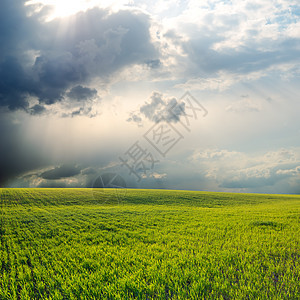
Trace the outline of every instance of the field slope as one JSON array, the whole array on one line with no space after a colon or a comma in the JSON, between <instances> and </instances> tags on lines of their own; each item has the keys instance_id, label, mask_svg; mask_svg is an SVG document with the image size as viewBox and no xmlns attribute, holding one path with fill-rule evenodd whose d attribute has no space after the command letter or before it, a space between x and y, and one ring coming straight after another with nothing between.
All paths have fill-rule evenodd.
<instances>
[{"instance_id":1,"label":"field slope","mask_svg":"<svg viewBox=\"0 0 300 300\"><path fill-rule=\"evenodd\" d=\"M116 197L116 190L66 189L1 189L1 225L0 230L1 248L0 299L189 299L300 299L300 196L284 195L259 195L157 190L128 190Z\"/></svg>"}]
</instances>

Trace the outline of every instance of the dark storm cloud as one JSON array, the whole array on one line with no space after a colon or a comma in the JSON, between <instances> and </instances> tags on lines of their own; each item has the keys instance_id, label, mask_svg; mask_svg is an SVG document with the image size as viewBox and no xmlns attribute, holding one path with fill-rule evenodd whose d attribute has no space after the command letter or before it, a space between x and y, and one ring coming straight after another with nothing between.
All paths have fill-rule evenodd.
<instances>
[{"instance_id":1,"label":"dark storm cloud","mask_svg":"<svg viewBox=\"0 0 300 300\"><path fill-rule=\"evenodd\" d=\"M0 106L4 106L10 109L28 109L28 97L33 96L38 98L40 104L51 104L63 100L69 90L68 96L75 101L89 99L95 95L95 91L83 86L88 84L94 77L102 78L106 81L116 72L127 66L135 64L150 64L152 68L158 65L157 52L152 44L149 32L150 22L149 17L143 13L131 11L119 11L115 13L95 8L64 19L56 19L50 22L40 22L41 15L31 14L31 18L27 16L32 7L25 7L23 1L14 1L4 0L1 2L0 19Z\"/></svg>"},{"instance_id":2,"label":"dark storm cloud","mask_svg":"<svg viewBox=\"0 0 300 300\"><path fill-rule=\"evenodd\" d=\"M22 123L16 122L15 120L11 120L11 116L7 113L6 115L0 113L0 128L1 132L0 149L0 186L4 185L9 179L13 178L17 175L31 170L35 168L40 167L48 163L48 159L45 158L39 148L28 143L24 137L25 135L25 129Z\"/></svg>"},{"instance_id":3,"label":"dark storm cloud","mask_svg":"<svg viewBox=\"0 0 300 300\"><path fill-rule=\"evenodd\" d=\"M77 167L72 165L67 165L65 164L50 170L46 171L41 174L40 175L41 178L50 180L54 180L63 178L72 177L79 174L81 170Z\"/></svg>"},{"instance_id":4,"label":"dark storm cloud","mask_svg":"<svg viewBox=\"0 0 300 300\"><path fill-rule=\"evenodd\" d=\"M151 60L146 62L147 66L151 68L151 69L155 69L160 67L161 65L161 61L158 59L154 59L156 60Z\"/></svg>"},{"instance_id":5,"label":"dark storm cloud","mask_svg":"<svg viewBox=\"0 0 300 300\"><path fill-rule=\"evenodd\" d=\"M46 108L44 106L37 104L33 106L28 109L29 113L32 115L39 115L44 113L45 111L46 113Z\"/></svg>"},{"instance_id":6,"label":"dark storm cloud","mask_svg":"<svg viewBox=\"0 0 300 300\"><path fill-rule=\"evenodd\" d=\"M36 22L36 18L27 18L23 0L16 0L12 1L8 0L1 0L0 19L0 36L1 40L0 47L0 59L2 62L5 56L9 54L13 56L18 55L23 49L27 49L31 43L32 32L37 24Z\"/></svg>"},{"instance_id":7,"label":"dark storm cloud","mask_svg":"<svg viewBox=\"0 0 300 300\"><path fill-rule=\"evenodd\" d=\"M28 106L27 97L37 91L37 84L34 79L32 74L29 70L32 63L32 59L28 53L29 50L37 50L35 46L38 39L38 35L37 32L41 29L37 19L46 11L42 10L39 15L34 18L28 18L26 15L28 11L24 6L24 1L20 0L13 1L3 0L1 1L0 16L0 106L5 106L12 110L19 109L26 109Z\"/></svg>"},{"instance_id":8,"label":"dark storm cloud","mask_svg":"<svg viewBox=\"0 0 300 300\"><path fill-rule=\"evenodd\" d=\"M84 175L97 174L97 170L96 169L92 167L87 167L89 168L84 168L86 169L81 170L81 174Z\"/></svg>"},{"instance_id":9,"label":"dark storm cloud","mask_svg":"<svg viewBox=\"0 0 300 300\"><path fill-rule=\"evenodd\" d=\"M15 57L7 56L0 64L0 106L6 106L10 109L13 110L21 108L21 109L25 109L28 107L28 103L26 99L31 89L30 82L29 78L19 61Z\"/></svg>"},{"instance_id":10,"label":"dark storm cloud","mask_svg":"<svg viewBox=\"0 0 300 300\"><path fill-rule=\"evenodd\" d=\"M71 117L71 118L79 116L86 116L90 118L93 118L97 116L99 114L96 112L92 112L92 107L79 107L79 108L74 110L69 113L65 113L61 114L62 119L63 118L67 118Z\"/></svg>"},{"instance_id":11,"label":"dark storm cloud","mask_svg":"<svg viewBox=\"0 0 300 300\"><path fill-rule=\"evenodd\" d=\"M140 113L131 113L130 118L127 119L128 122L136 122L140 126L142 121L141 114L149 120L157 123L163 120L175 123L179 121L181 116L185 115L185 103L183 102L180 103L176 98L168 98L163 96L163 94L154 91L150 97L149 101L140 107Z\"/></svg>"},{"instance_id":12,"label":"dark storm cloud","mask_svg":"<svg viewBox=\"0 0 300 300\"><path fill-rule=\"evenodd\" d=\"M66 95L72 99L79 101L84 101L86 100L95 98L97 95L97 91L96 89L92 89L85 87L81 87L83 86L80 85L73 87Z\"/></svg>"},{"instance_id":13,"label":"dark storm cloud","mask_svg":"<svg viewBox=\"0 0 300 300\"><path fill-rule=\"evenodd\" d=\"M42 182L36 187L41 188L66 188L67 186L65 182L55 181L44 181Z\"/></svg>"}]
</instances>

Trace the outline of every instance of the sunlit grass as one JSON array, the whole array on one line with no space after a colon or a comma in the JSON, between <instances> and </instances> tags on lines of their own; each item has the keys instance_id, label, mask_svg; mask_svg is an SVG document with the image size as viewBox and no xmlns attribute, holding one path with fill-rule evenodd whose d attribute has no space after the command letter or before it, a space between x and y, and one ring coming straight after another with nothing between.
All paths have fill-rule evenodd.
<instances>
[{"instance_id":1,"label":"sunlit grass","mask_svg":"<svg viewBox=\"0 0 300 300\"><path fill-rule=\"evenodd\" d=\"M125 197L116 198L115 190L64 189L4 189L1 193L1 258L0 299L187 299L297 299L300 294L299 242L300 238L300 197L285 195L259 195L153 190L127 190Z\"/></svg>"}]
</instances>

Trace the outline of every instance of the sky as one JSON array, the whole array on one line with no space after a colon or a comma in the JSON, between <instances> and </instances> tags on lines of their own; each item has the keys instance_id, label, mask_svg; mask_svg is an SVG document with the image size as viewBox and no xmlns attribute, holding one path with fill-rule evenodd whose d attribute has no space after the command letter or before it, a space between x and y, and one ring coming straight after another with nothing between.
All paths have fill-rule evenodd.
<instances>
[{"instance_id":1,"label":"sky","mask_svg":"<svg viewBox=\"0 0 300 300\"><path fill-rule=\"evenodd\" d=\"M0 6L0 187L96 187L112 185L136 188L182 189L210 191L268 193L300 193L300 18L299 0L221 1L186 1L174 0L160 1L34 0L2 0Z\"/></svg>"}]
</instances>

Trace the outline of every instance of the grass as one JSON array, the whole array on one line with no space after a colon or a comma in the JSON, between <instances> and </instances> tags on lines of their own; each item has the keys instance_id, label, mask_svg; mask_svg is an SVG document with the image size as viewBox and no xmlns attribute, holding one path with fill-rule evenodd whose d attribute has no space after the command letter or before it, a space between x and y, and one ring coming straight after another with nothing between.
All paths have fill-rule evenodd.
<instances>
[{"instance_id":1,"label":"grass","mask_svg":"<svg viewBox=\"0 0 300 300\"><path fill-rule=\"evenodd\" d=\"M128 190L123 198L118 200L114 190L66 189L1 189L1 250L0 299L300 299L300 229L300 196L286 195L263 195L153 190Z\"/></svg>"}]
</instances>

